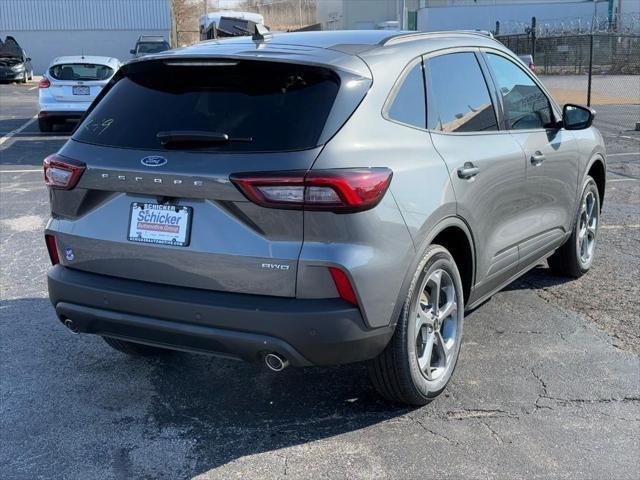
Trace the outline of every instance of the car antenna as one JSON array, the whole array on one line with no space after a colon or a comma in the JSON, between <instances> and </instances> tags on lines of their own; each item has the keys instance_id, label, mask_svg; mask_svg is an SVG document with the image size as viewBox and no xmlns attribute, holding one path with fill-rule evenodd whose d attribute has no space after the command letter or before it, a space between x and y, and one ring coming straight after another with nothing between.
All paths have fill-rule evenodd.
<instances>
[{"instance_id":1,"label":"car antenna","mask_svg":"<svg viewBox=\"0 0 640 480\"><path fill-rule=\"evenodd\" d=\"M269 41L274 35L262 24L255 24L255 32L252 37L252 41L260 42Z\"/></svg>"}]
</instances>

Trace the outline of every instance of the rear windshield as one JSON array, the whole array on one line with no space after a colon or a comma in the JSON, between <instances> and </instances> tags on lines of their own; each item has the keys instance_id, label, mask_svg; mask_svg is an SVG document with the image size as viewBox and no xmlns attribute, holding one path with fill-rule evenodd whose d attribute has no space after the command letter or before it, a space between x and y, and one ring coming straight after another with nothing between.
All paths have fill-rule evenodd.
<instances>
[{"instance_id":1,"label":"rear windshield","mask_svg":"<svg viewBox=\"0 0 640 480\"><path fill-rule=\"evenodd\" d=\"M137 44L137 53L156 53L164 51L169 49L168 43L164 42L141 42Z\"/></svg>"},{"instance_id":2,"label":"rear windshield","mask_svg":"<svg viewBox=\"0 0 640 480\"><path fill-rule=\"evenodd\" d=\"M221 61L214 66L195 61L185 64L163 64L162 60L129 65L129 71L104 96L79 127L74 135L75 140L100 145L141 149L164 149L158 138L158 132L199 132L228 135L231 139L240 137L246 141L213 142L194 145L179 145L176 147L190 150L239 151L282 151L308 149L316 145L339 88L339 78L328 69L271 62L236 61Z\"/></svg>"},{"instance_id":3,"label":"rear windshield","mask_svg":"<svg viewBox=\"0 0 640 480\"><path fill-rule=\"evenodd\" d=\"M49 75L56 80L73 80L92 81L107 80L113 73L113 69L105 65L85 63L74 63L72 64L61 64L51 67L49 71Z\"/></svg>"}]
</instances>

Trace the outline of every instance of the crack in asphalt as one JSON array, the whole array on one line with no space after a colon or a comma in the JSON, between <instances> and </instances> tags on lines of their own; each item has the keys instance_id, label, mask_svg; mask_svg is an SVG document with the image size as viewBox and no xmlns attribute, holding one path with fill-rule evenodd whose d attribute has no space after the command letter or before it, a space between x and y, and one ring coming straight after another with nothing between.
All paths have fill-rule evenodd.
<instances>
[{"instance_id":1,"label":"crack in asphalt","mask_svg":"<svg viewBox=\"0 0 640 480\"><path fill-rule=\"evenodd\" d=\"M447 436L439 432L437 432L427 427L420 419L414 417L408 416L423 429L427 432L436 437L439 437L444 439L449 443L456 446L461 446L461 443L456 440L452 440Z\"/></svg>"},{"instance_id":2,"label":"crack in asphalt","mask_svg":"<svg viewBox=\"0 0 640 480\"><path fill-rule=\"evenodd\" d=\"M461 410L449 411L446 413L447 419L457 420L473 418L500 417L520 418L516 414L499 409L459 409Z\"/></svg>"},{"instance_id":3,"label":"crack in asphalt","mask_svg":"<svg viewBox=\"0 0 640 480\"><path fill-rule=\"evenodd\" d=\"M492 437L496 442L498 444L502 444L506 442L501 438L501 437L497 431L493 428L485 421L480 421L480 423L486 427L489 431ZM512 442L507 442L510 443Z\"/></svg>"}]
</instances>

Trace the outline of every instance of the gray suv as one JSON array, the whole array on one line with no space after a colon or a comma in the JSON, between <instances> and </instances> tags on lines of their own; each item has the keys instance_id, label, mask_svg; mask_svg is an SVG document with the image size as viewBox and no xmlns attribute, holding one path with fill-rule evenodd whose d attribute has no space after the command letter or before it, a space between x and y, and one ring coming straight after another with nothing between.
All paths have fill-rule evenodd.
<instances>
[{"instance_id":1,"label":"gray suv","mask_svg":"<svg viewBox=\"0 0 640 480\"><path fill-rule=\"evenodd\" d=\"M592 126L593 110L574 105L560 107L519 59L494 39L477 32L403 33L384 31L331 32L262 35L210 42L129 61L102 91L69 141L43 163L53 212L45 233L52 264L48 277L49 295L59 318L72 331L101 335L111 347L130 354L149 355L175 350L206 352L237 359L265 362L270 369L367 361L374 386L388 400L415 405L425 404L442 392L451 377L459 354L465 314L545 258L555 274L578 277L592 266L605 183L605 154L601 134Z\"/></svg>"}]
</instances>

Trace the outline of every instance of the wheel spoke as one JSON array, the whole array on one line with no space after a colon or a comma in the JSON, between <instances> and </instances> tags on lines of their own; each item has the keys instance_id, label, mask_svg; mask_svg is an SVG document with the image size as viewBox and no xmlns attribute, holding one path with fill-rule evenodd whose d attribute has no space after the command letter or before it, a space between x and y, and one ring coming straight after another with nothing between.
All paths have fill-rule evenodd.
<instances>
[{"instance_id":1,"label":"wheel spoke","mask_svg":"<svg viewBox=\"0 0 640 480\"><path fill-rule=\"evenodd\" d=\"M448 365L450 353L450 349L445 342L440 331L435 332L436 340L436 347L443 360L443 366L445 367Z\"/></svg>"},{"instance_id":2,"label":"wheel spoke","mask_svg":"<svg viewBox=\"0 0 640 480\"><path fill-rule=\"evenodd\" d=\"M594 205L595 203L591 194L588 194L585 201L586 205L586 212L587 220L591 219L593 215Z\"/></svg>"},{"instance_id":3,"label":"wheel spoke","mask_svg":"<svg viewBox=\"0 0 640 480\"><path fill-rule=\"evenodd\" d=\"M432 370L431 365L432 353L434 345L435 339L435 335L433 331L427 334L427 336L422 355L418 357L418 363L420 368L425 375L428 380L432 380Z\"/></svg>"},{"instance_id":4,"label":"wheel spoke","mask_svg":"<svg viewBox=\"0 0 640 480\"><path fill-rule=\"evenodd\" d=\"M451 300L442 308L438 315L438 318L440 326L444 323L443 322L457 311L457 302Z\"/></svg>"},{"instance_id":5,"label":"wheel spoke","mask_svg":"<svg viewBox=\"0 0 640 480\"><path fill-rule=\"evenodd\" d=\"M420 328L424 326L428 325L433 327L434 323L434 320L430 312L425 311L420 304L417 306L416 325L416 333L419 333Z\"/></svg>"},{"instance_id":6,"label":"wheel spoke","mask_svg":"<svg viewBox=\"0 0 640 480\"><path fill-rule=\"evenodd\" d=\"M586 260L587 256L587 250L588 242L586 236L581 239L580 244L580 255L583 260Z\"/></svg>"},{"instance_id":7,"label":"wheel spoke","mask_svg":"<svg viewBox=\"0 0 640 480\"><path fill-rule=\"evenodd\" d=\"M436 317L439 311L440 293L441 287L442 271L438 270L431 275L427 283L430 288L430 303L432 308L432 312Z\"/></svg>"}]
</instances>

